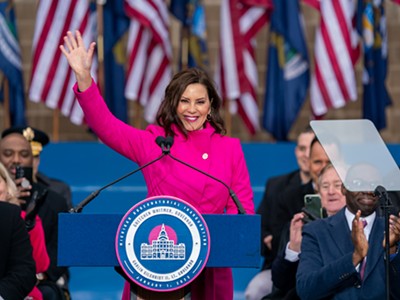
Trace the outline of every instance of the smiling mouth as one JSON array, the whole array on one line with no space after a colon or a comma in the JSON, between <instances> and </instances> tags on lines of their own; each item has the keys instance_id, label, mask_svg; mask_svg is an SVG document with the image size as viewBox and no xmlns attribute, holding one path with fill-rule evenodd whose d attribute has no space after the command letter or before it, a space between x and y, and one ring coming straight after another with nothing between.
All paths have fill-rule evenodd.
<instances>
[{"instance_id":1,"label":"smiling mouth","mask_svg":"<svg viewBox=\"0 0 400 300\"><path fill-rule=\"evenodd\" d=\"M185 116L185 120L187 120L189 122L195 122L198 118L199 117L193 116Z\"/></svg>"},{"instance_id":2,"label":"smiling mouth","mask_svg":"<svg viewBox=\"0 0 400 300\"><path fill-rule=\"evenodd\" d=\"M365 205L374 205L376 203L375 199L369 198L360 198L358 202Z\"/></svg>"}]
</instances>

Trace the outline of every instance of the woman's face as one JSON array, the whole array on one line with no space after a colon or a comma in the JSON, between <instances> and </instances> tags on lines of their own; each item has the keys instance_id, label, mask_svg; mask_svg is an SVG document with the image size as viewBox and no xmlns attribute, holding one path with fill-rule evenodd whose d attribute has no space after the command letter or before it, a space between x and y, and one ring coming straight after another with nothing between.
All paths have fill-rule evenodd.
<instances>
[{"instance_id":1,"label":"woman's face","mask_svg":"<svg viewBox=\"0 0 400 300\"><path fill-rule=\"evenodd\" d=\"M194 83L187 86L180 99L177 108L177 114L179 118L183 124L185 129L189 131L199 130L203 128L208 115L211 111L211 102L208 96L207 90L205 86L198 83Z\"/></svg>"},{"instance_id":2,"label":"woman's face","mask_svg":"<svg viewBox=\"0 0 400 300\"><path fill-rule=\"evenodd\" d=\"M1 175L0 177L0 201L5 201L7 198L7 193L8 193L7 189L7 185L5 180Z\"/></svg>"}]
</instances>

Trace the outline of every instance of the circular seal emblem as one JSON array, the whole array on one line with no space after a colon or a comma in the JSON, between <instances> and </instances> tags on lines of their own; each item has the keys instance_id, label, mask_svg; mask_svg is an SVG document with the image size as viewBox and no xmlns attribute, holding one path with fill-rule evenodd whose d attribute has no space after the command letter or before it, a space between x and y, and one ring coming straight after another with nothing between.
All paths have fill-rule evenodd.
<instances>
[{"instance_id":1,"label":"circular seal emblem","mask_svg":"<svg viewBox=\"0 0 400 300\"><path fill-rule=\"evenodd\" d=\"M116 253L119 264L125 273L134 283L148 290L163 292L172 291L184 287L195 279L205 267L210 251L210 239L208 227L202 216L193 206L178 198L167 196L158 196L145 199L134 206L124 215L117 230L116 241Z\"/></svg>"}]
</instances>

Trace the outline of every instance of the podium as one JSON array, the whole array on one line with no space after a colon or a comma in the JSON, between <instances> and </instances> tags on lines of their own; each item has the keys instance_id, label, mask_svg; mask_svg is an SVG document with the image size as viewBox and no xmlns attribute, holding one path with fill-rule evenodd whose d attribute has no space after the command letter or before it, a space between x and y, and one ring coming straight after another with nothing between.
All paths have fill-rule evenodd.
<instances>
[{"instance_id":1,"label":"podium","mask_svg":"<svg viewBox=\"0 0 400 300\"><path fill-rule=\"evenodd\" d=\"M96 266L111 267L118 266L118 262L115 250L115 240L117 229L124 214L78 214L60 213L59 218L58 251L58 265L63 266ZM211 267L258 268L260 263L260 241L261 219L259 215L227 215L205 214L203 217L207 224L210 234L210 254L206 266Z\"/></svg>"}]
</instances>

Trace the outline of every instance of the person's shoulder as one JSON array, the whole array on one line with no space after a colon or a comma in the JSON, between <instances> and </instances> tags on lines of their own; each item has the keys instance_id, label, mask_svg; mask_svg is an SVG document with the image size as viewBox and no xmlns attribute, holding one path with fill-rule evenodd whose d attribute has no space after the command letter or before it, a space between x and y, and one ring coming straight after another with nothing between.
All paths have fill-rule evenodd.
<instances>
[{"instance_id":1,"label":"person's shoulder","mask_svg":"<svg viewBox=\"0 0 400 300\"><path fill-rule=\"evenodd\" d=\"M345 221L344 210L344 208L338 212L334 215L324 218L313 221L308 223L304 225L303 230L307 231L316 232L326 232L326 228L333 226L339 222L340 223Z\"/></svg>"},{"instance_id":2,"label":"person's shoulder","mask_svg":"<svg viewBox=\"0 0 400 300\"><path fill-rule=\"evenodd\" d=\"M301 176L299 174L300 170L298 169L295 170L288 173L283 174L270 177L268 180L271 184L274 184L278 182L288 182L292 180L296 177L297 177Z\"/></svg>"},{"instance_id":3,"label":"person's shoulder","mask_svg":"<svg viewBox=\"0 0 400 300\"><path fill-rule=\"evenodd\" d=\"M20 215L21 209L18 205L12 204L8 202L2 201L0 201L0 212L4 214L4 215L9 214L11 214Z\"/></svg>"},{"instance_id":4,"label":"person's shoulder","mask_svg":"<svg viewBox=\"0 0 400 300\"><path fill-rule=\"evenodd\" d=\"M160 126L155 124L151 124L147 126L145 130L146 131L154 135L160 135L164 136L165 132L164 134L164 129Z\"/></svg>"}]
</instances>

